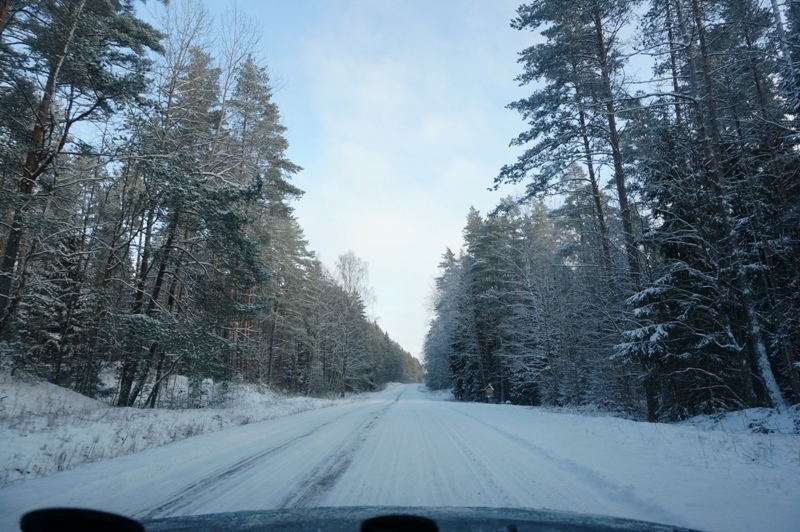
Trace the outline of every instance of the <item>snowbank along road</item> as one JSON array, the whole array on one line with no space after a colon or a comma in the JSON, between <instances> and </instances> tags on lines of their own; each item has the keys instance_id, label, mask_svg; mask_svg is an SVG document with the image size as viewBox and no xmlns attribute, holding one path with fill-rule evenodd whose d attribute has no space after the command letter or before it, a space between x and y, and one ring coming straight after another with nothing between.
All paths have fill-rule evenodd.
<instances>
[{"instance_id":1,"label":"snowbank along road","mask_svg":"<svg viewBox=\"0 0 800 532\"><path fill-rule=\"evenodd\" d=\"M0 530L15 530L20 515L28 510L51 506L81 506L115 512L139 519L244 510L361 505L511 507L540 508L619 516L711 530L795 530L800 518L800 437L768 438L762 435L735 435L683 427L639 423L612 418L549 413L524 407L435 401L419 385L394 385L363 400L209 434L121 458L86 465L48 477L16 483L0 489Z\"/></svg>"}]
</instances>

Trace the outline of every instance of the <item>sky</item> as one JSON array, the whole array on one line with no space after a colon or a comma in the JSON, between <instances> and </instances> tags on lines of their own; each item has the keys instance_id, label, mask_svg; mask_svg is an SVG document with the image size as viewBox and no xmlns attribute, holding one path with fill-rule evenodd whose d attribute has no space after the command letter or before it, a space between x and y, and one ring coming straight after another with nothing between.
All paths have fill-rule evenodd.
<instances>
[{"instance_id":1,"label":"sky","mask_svg":"<svg viewBox=\"0 0 800 532\"><path fill-rule=\"evenodd\" d=\"M518 114L504 106L531 93L531 87L520 87L514 79L521 71L517 53L534 42L534 34L509 28L520 0L238 0L236 7L262 28L254 55L269 68L290 147L287 156L304 170L292 180L306 194L293 205L310 247L330 269L338 256L350 250L369 264L369 281L376 297L370 313L391 337L418 359L431 315L430 302L439 262L447 247L458 251L470 205L486 214L506 195L519 193L519 187L488 191L503 164L514 162L520 150L508 144L526 126ZM217 18L234 3L209 1L208 8Z\"/></svg>"}]
</instances>

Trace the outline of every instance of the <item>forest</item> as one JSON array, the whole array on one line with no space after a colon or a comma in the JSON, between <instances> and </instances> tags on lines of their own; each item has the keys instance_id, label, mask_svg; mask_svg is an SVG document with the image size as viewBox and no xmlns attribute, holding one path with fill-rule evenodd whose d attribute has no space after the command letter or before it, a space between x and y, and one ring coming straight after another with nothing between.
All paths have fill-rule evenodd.
<instances>
[{"instance_id":1,"label":"forest","mask_svg":"<svg viewBox=\"0 0 800 532\"><path fill-rule=\"evenodd\" d=\"M287 139L267 68L253 55L258 36L256 24L234 9L214 23L200 2L155 2L156 23L139 19L134 0L0 0L0 354L5 364L119 406L157 407L161 383L174 374L188 377L188 407L205 406L202 383L260 383L283 393L329 396L376 389L391 381L415 382L421 378L421 364L390 338L369 314L371 299L367 264L352 252L339 256L332 271L324 266L309 248L291 205L304 194L291 180L302 169L286 157ZM116 382L112 388L100 378L110 372Z\"/></svg>"},{"instance_id":2,"label":"forest","mask_svg":"<svg viewBox=\"0 0 800 532\"><path fill-rule=\"evenodd\" d=\"M800 109L800 1L766 0L541 0L519 6L511 28L529 33L531 45L518 53L521 70L516 82L531 89L530 95L507 106L519 113L526 127L510 144L521 148L519 159L501 168L493 185L522 184L525 194L503 200L492 213L468 212L462 250L444 252L436 282L433 317L424 344L428 386L452 389L459 400L484 401L484 387L493 385L495 401L532 405L594 407L649 421L675 421L698 415L756 407L785 408L800 402L800 142L797 113Z\"/></svg>"}]
</instances>

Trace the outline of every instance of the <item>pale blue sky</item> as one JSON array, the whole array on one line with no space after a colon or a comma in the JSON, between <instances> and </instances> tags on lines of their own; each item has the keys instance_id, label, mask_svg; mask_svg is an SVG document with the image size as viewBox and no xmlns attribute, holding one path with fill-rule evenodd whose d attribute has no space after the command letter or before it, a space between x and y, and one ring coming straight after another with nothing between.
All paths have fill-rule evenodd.
<instances>
[{"instance_id":1,"label":"pale blue sky","mask_svg":"<svg viewBox=\"0 0 800 532\"><path fill-rule=\"evenodd\" d=\"M382 327L407 350L419 358L430 315L429 302L437 265L446 246L459 249L465 219L471 204L484 213L513 190L487 191L502 164L515 161L518 150L507 147L510 140L525 128L518 114L506 109L505 105L530 93L530 88L519 88L513 78L521 71L516 54L532 43L535 35L512 30L509 25L520 0L238 0L238 9L259 22L263 31L255 55L267 65L278 88L274 96L288 129L289 157L305 169L293 182L307 193L294 207L311 247L326 265L332 266L337 256L351 250L368 263L376 300L372 311ZM220 13L232 4L220 1L208 3L211 13Z\"/></svg>"}]
</instances>

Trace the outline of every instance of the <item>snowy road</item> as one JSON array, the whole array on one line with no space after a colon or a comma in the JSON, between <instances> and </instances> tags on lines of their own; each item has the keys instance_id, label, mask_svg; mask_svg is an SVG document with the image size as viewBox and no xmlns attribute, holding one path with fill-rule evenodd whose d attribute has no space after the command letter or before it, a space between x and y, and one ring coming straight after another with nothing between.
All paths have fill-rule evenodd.
<instances>
[{"instance_id":1,"label":"snowy road","mask_svg":"<svg viewBox=\"0 0 800 532\"><path fill-rule=\"evenodd\" d=\"M693 428L638 423L606 417L581 417L507 405L469 404L433 400L417 385L397 385L360 401L204 435L129 456L83 466L44 478L22 482L0 489L0 530L13 530L20 515L27 510L49 506L82 506L107 510L139 518L277 508L369 505L518 507L563 510L628 517L711 530L793 530L800 520L800 439L704 432Z\"/></svg>"}]
</instances>

